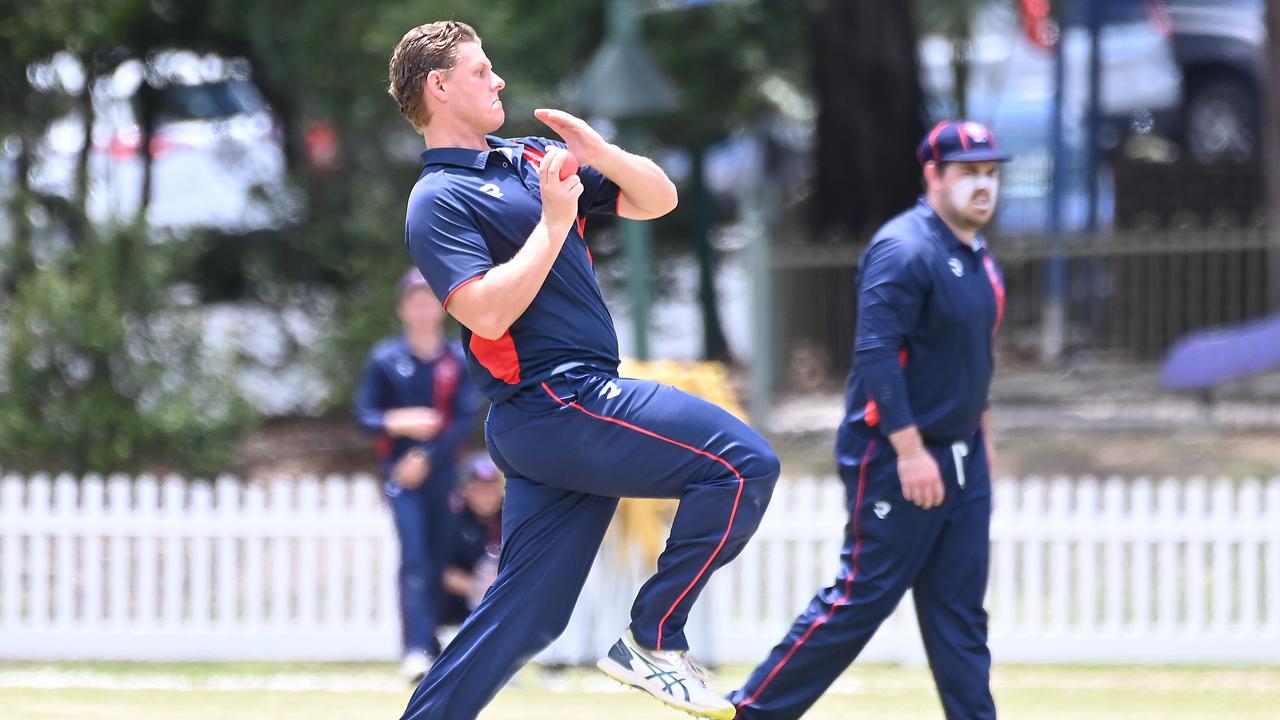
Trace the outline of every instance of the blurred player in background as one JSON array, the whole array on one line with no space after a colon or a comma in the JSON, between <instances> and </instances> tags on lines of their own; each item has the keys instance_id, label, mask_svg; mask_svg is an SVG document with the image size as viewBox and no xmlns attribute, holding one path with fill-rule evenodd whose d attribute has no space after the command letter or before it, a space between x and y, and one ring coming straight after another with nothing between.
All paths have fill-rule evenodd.
<instances>
[{"instance_id":1,"label":"blurred player in background","mask_svg":"<svg viewBox=\"0 0 1280 720\"><path fill-rule=\"evenodd\" d=\"M837 436L836 460L846 485L850 514L840 572L834 584L821 590L768 657L730 697L743 720L781 720L801 717L855 658L908 589L913 589L919 625L947 720L993 720L996 712L989 688L990 659L984 596L987 585L993 453L988 395L994 369L993 339L1002 319L1005 294L1002 276L980 232L991 220L997 203L1000 164L1009 159L986 128L973 122L943 122L926 135L918 150L927 190L916 206L887 223L872 239L860 260L854 367L848 385L845 417Z\"/></svg>"},{"instance_id":2,"label":"blurred player in background","mask_svg":"<svg viewBox=\"0 0 1280 720\"><path fill-rule=\"evenodd\" d=\"M412 269L406 273L397 286L397 311L403 326L403 334L380 342L368 355L355 400L354 412L361 427L377 436L383 476L401 546L399 584L403 634L402 674L413 683L421 679L440 650L436 627L443 598L441 583L445 554L453 541L455 517L449 502L457 481L457 458L460 445L474 429L481 399L466 374L461 349L446 342L444 335L444 311L418 270Z\"/></svg>"},{"instance_id":3,"label":"blurred player in background","mask_svg":"<svg viewBox=\"0 0 1280 720\"><path fill-rule=\"evenodd\" d=\"M503 478L488 456L481 455L470 460L465 476L454 499L454 509L457 519L454 540L445 563L443 581L445 597L440 617L440 625L460 625L479 602L495 579L502 540L501 512L503 501Z\"/></svg>"}]
</instances>

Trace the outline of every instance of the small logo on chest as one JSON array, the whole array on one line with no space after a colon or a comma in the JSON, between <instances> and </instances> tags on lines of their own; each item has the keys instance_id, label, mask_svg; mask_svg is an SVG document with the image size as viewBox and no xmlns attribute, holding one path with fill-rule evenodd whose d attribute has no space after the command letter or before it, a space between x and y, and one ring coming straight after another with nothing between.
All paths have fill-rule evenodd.
<instances>
[{"instance_id":1,"label":"small logo on chest","mask_svg":"<svg viewBox=\"0 0 1280 720\"><path fill-rule=\"evenodd\" d=\"M493 183L487 183L479 188L481 192L483 192L497 199L501 199L504 195L498 186Z\"/></svg>"},{"instance_id":2,"label":"small logo on chest","mask_svg":"<svg viewBox=\"0 0 1280 720\"><path fill-rule=\"evenodd\" d=\"M415 370L413 363L407 359L403 359L398 361L395 367L396 370L399 375L406 378L410 377L414 374Z\"/></svg>"},{"instance_id":3,"label":"small logo on chest","mask_svg":"<svg viewBox=\"0 0 1280 720\"><path fill-rule=\"evenodd\" d=\"M962 262L956 258L951 258L949 261L949 266L953 274L957 277L962 277L964 274L964 268Z\"/></svg>"}]
</instances>

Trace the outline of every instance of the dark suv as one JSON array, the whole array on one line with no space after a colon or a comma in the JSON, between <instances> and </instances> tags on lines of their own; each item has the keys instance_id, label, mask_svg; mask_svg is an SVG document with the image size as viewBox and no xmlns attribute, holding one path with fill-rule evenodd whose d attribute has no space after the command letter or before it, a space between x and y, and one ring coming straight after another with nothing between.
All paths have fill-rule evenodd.
<instances>
[{"instance_id":1,"label":"dark suv","mask_svg":"<svg viewBox=\"0 0 1280 720\"><path fill-rule=\"evenodd\" d=\"M1167 0L1173 32L1171 36L1175 57L1183 75L1183 89L1178 138L1194 158L1203 161L1248 159L1257 155L1261 144L1261 92L1266 74L1264 54L1266 41L1264 0Z\"/></svg>"},{"instance_id":2,"label":"dark suv","mask_svg":"<svg viewBox=\"0 0 1280 720\"><path fill-rule=\"evenodd\" d=\"M1153 132L1175 139L1197 162L1242 161L1258 156L1261 142L1260 126L1261 95L1265 74L1265 0L1102 0L1102 21L1107 27L1145 21L1167 36L1182 80L1180 99L1174 106L1143 108L1107 118L1112 130L1105 135L1113 146L1127 134Z\"/></svg>"}]
</instances>

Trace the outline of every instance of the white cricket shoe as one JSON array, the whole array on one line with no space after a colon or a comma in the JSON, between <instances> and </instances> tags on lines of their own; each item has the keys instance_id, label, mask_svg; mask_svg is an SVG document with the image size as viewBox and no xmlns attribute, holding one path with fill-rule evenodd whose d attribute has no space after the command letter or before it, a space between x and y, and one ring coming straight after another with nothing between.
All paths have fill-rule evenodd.
<instances>
[{"instance_id":1,"label":"white cricket shoe","mask_svg":"<svg viewBox=\"0 0 1280 720\"><path fill-rule=\"evenodd\" d=\"M641 648L629 629L597 663L597 667L606 675L619 682L646 692L667 705L697 717L715 720L733 720L737 709L722 696L708 688L708 672L685 651L657 651Z\"/></svg>"},{"instance_id":2,"label":"white cricket shoe","mask_svg":"<svg viewBox=\"0 0 1280 720\"><path fill-rule=\"evenodd\" d=\"M403 658L400 667L400 674L409 684L416 685L423 679L433 664L433 659L426 651L414 649L407 652Z\"/></svg>"}]
</instances>

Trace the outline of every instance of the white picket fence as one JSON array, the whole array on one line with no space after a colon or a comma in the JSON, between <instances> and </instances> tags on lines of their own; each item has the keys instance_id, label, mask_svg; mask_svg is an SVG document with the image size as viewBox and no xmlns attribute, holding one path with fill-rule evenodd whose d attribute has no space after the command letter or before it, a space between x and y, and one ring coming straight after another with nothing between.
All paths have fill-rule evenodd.
<instances>
[{"instance_id":1,"label":"white picket fence","mask_svg":"<svg viewBox=\"0 0 1280 720\"><path fill-rule=\"evenodd\" d=\"M1280 662L1280 477L1264 482L1256 479L1078 479L1035 477L997 482L992 527L991 574L987 597L992 651L998 662L1112 663ZM738 591L713 593L716 650L724 659L759 658L781 638L782 633L818 587L834 580L844 521L844 487L834 479L793 482L775 497L761 530L717 590L737 587ZM864 658L923 664L925 659L909 594L866 649Z\"/></svg>"},{"instance_id":2,"label":"white picket fence","mask_svg":"<svg viewBox=\"0 0 1280 720\"><path fill-rule=\"evenodd\" d=\"M172 479L6 477L0 480L0 659L390 659L398 652L399 624L395 585L398 548L378 484L371 477L282 480L259 486L224 477L213 484ZM993 652L999 662L1280 662L1280 480L1028 479L999 482L995 502L989 606ZM834 478L783 480L758 534L739 559L716 576L690 620L689 636L704 658L725 662L756 662L780 637L817 588L834 579L845 520L844 487ZM590 662L625 627L631 596L649 571L613 537L604 546L566 633L543 657L566 662ZM868 659L921 663L924 658L908 597L863 654Z\"/></svg>"}]
</instances>

